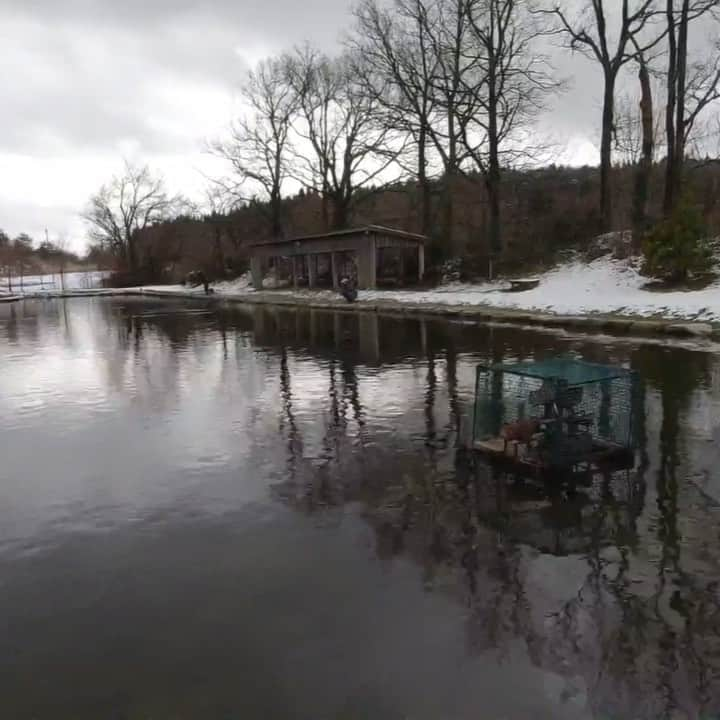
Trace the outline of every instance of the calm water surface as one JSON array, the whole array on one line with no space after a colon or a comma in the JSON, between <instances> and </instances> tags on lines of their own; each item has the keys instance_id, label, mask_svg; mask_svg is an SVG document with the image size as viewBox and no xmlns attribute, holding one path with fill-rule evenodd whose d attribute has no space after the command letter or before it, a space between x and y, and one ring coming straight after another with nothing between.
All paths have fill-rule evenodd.
<instances>
[{"instance_id":1,"label":"calm water surface","mask_svg":"<svg viewBox=\"0 0 720 720\"><path fill-rule=\"evenodd\" d=\"M720 362L713 352L451 323L337 314L217 307L179 302L96 298L0 305L0 717L21 720L349 719L708 718L720 717L720 432ZM570 498L472 466L460 447L478 362L544 357L558 352L633 366L646 378L644 442L638 471L602 476Z\"/></svg>"}]
</instances>

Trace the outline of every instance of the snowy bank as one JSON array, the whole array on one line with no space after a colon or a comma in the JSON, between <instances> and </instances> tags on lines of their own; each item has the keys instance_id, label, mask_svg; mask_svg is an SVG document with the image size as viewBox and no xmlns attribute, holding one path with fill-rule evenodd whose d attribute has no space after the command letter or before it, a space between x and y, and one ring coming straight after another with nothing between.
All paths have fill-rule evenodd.
<instances>
[{"instance_id":1,"label":"snowy bank","mask_svg":"<svg viewBox=\"0 0 720 720\"><path fill-rule=\"evenodd\" d=\"M40 275L14 276L10 279L4 276L0 276L0 296L16 294L20 295L41 294L50 294L69 291L98 289L102 288L102 280L110 274L106 271L84 270L70 272Z\"/></svg>"},{"instance_id":2,"label":"snowy bank","mask_svg":"<svg viewBox=\"0 0 720 720\"><path fill-rule=\"evenodd\" d=\"M540 281L537 288L521 292L506 292L507 283L451 284L427 290L379 290L359 291L358 300L369 303L387 302L405 305L447 305L462 308L478 307L541 312L559 315L616 315L701 322L720 322L720 279L702 290L662 292L645 289L648 279L640 275L638 259L620 260L605 256L588 263L577 260L561 265L538 276ZM331 302L338 299L338 294L331 290L310 291L306 290L265 290L261 293L264 298L292 298ZM254 293L247 275L235 280L212 285L216 294L231 297L251 297ZM181 285L151 288L160 292L204 294L202 288L188 289Z\"/></svg>"},{"instance_id":3,"label":"snowy bank","mask_svg":"<svg viewBox=\"0 0 720 720\"><path fill-rule=\"evenodd\" d=\"M720 323L720 279L701 290L662 292L646 289L647 279L640 275L638 260L621 260L606 256L589 262L572 261L540 274L538 287L523 292L507 292L507 283L452 284L424 290L382 290L360 291L357 304L350 306L333 290L273 290L253 291L249 275L213 284L211 296L206 296L202 286L169 285L98 291L74 291L70 294L150 295L166 297L220 299L251 303L300 305L321 308L351 309L390 312L416 312L437 315L460 315L480 321L514 322L552 327L578 327L621 333L699 335L707 336L715 331L709 323Z\"/></svg>"},{"instance_id":4,"label":"snowy bank","mask_svg":"<svg viewBox=\"0 0 720 720\"><path fill-rule=\"evenodd\" d=\"M466 306L481 305L491 307L544 312L565 315L608 314L641 317L651 317L708 322L720 322L720 280L701 290L664 292L645 289L648 279L639 274L639 260L619 260L603 257L589 263L576 261L559 266L538 276L540 281L538 288L518 293L503 292L504 284L450 285L427 291L369 291L359 293L362 300L390 299L400 302L447 304Z\"/></svg>"}]
</instances>

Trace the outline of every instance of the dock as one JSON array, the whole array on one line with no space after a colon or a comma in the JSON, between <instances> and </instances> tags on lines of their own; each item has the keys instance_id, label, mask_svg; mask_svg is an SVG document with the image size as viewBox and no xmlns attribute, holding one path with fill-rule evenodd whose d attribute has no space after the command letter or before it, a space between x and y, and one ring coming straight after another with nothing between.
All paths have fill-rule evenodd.
<instances>
[{"instance_id":1,"label":"dock","mask_svg":"<svg viewBox=\"0 0 720 720\"><path fill-rule=\"evenodd\" d=\"M519 473L536 476L561 469L601 470L609 466L618 469L633 467L635 459L633 451L626 447L594 440L591 450L578 456L573 462L556 465L545 460L540 454L521 443L507 442L501 436L484 439L478 439L473 442L473 449L491 460Z\"/></svg>"}]
</instances>

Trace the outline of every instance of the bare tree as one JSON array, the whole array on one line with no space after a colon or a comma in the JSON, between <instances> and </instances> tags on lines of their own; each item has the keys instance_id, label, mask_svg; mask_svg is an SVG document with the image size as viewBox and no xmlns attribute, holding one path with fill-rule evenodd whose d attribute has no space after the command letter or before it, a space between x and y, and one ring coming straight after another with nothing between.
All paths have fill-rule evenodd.
<instances>
[{"instance_id":1,"label":"bare tree","mask_svg":"<svg viewBox=\"0 0 720 720\"><path fill-rule=\"evenodd\" d=\"M307 45L284 57L288 77L297 96L300 110L294 129L297 136L293 149L294 155L293 176L306 187L320 193L322 198L323 222L326 228L346 228L358 190L386 180L385 174L397 159L400 150L389 129L378 122L376 99L363 92L362 84L357 82L354 66L357 59L348 54L332 59Z\"/></svg>"},{"instance_id":2,"label":"bare tree","mask_svg":"<svg viewBox=\"0 0 720 720\"><path fill-rule=\"evenodd\" d=\"M628 94L621 96L616 102L614 129L614 148L624 165L634 168L632 211L633 239L638 248L648 226L647 209L649 194L649 185L652 173L656 147L661 137L660 115L656 116L654 109L654 93L650 66L643 53L639 51L636 58L638 67L638 78L640 90L639 101L636 95Z\"/></svg>"},{"instance_id":3,"label":"bare tree","mask_svg":"<svg viewBox=\"0 0 720 720\"><path fill-rule=\"evenodd\" d=\"M652 172L656 135L653 106L653 96L649 68L644 54L639 51L637 56L638 64L638 76L641 92L640 106L641 129L641 152L636 172L633 193L633 237L637 248L647 226L647 206L650 180Z\"/></svg>"},{"instance_id":4,"label":"bare tree","mask_svg":"<svg viewBox=\"0 0 720 720\"><path fill-rule=\"evenodd\" d=\"M600 210L603 230L611 230L613 217L611 179L613 128L615 116L615 89L620 70L640 52L645 54L662 41L663 33L647 33L650 38L644 39L645 31L657 16L656 0L642 0L607 3L603 0L584 0L578 13L571 17L566 7L558 4L550 11L556 18L559 32L566 36L569 48L597 61L603 73L603 101L601 139L601 173ZM617 31L614 37L609 27L615 6L621 4ZM579 6L577 0L573 0L572 7ZM608 5L613 6L608 14Z\"/></svg>"},{"instance_id":5,"label":"bare tree","mask_svg":"<svg viewBox=\"0 0 720 720\"><path fill-rule=\"evenodd\" d=\"M7 280L7 284L8 292L12 293L13 289L12 285L13 269L15 260L14 247L10 237L2 230L0 230L0 270L3 270Z\"/></svg>"},{"instance_id":6,"label":"bare tree","mask_svg":"<svg viewBox=\"0 0 720 720\"><path fill-rule=\"evenodd\" d=\"M54 247L57 272L60 277L60 282L61 290L65 291L65 269L68 261L69 251L69 242L66 235L59 235L56 239L53 245Z\"/></svg>"},{"instance_id":7,"label":"bare tree","mask_svg":"<svg viewBox=\"0 0 720 720\"><path fill-rule=\"evenodd\" d=\"M483 178L488 198L489 216L490 276L493 262L502 252L501 221L501 167L513 165L520 161L532 159L536 148L530 141L527 134L548 93L558 90L561 85L554 77L548 59L539 51L536 41L548 32L539 23L527 0L468 0L466 10L470 27L469 44L462 51L466 69L461 76L462 101L457 114L464 148Z\"/></svg>"},{"instance_id":8,"label":"bare tree","mask_svg":"<svg viewBox=\"0 0 720 720\"><path fill-rule=\"evenodd\" d=\"M643 56L637 56L637 76L639 93L629 91L618 97L615 104L615 118L613 130L613 149L618 159L623 165L632 166L641 162L647 155L654 161L658 148L664 147L664 119L662 113L655 111L664 101L663 89L657 79L658 73Z\"/></svg>"},{"instance_id":9,"label":"bare tree","mask_svg":"<svg viewBox=\"0 0 720 720\"><path fill-rule=\"evenodd\" d=\"M435 124L438 108L437 96L433 86L438 66L438 60L429 31L435 26L429 19L430 3L425 0L395 0L388 6L383 6L376 0L362 0L353 10L356 20L355 33L349 43L352 49L364 59L363 67L367 70L360 76L366 93L375 99L387 126L400 132L406 132L412 137L414 148L415 174L420 190L420 230L427 235L431 232L431 146L443 143L435 134Z\"/></svg>"},{"instance_id":10,"label":"bare tree","mask_svg":"<svg viewBox=\"0 0 720 720\"><path fill-rule=\"evenodd\" d=\"M33 251L33 240L27 233L22 233L17 236L13 242L13 257L15 264L16 272L20 278L20 287L23 288L26 271L29 266Z\"/></svg>"},{"instance_id":11,"label":"bare tree","mask_svg":"<svg viewBox=\"0 0 720 720\"><path fill-rule=\"evenodd\" d=\"M680 196L687 143L699 117L708 106L720 97L720 59L718 55L720 44L715 45L715 58L688 64L688 40L691 23L704 16L715 13L720 5L719 0L666 0L665 14L667 23L668 51L666 121L666 139L667 151L665 188L663 208L666 215L671 212Z\"/></svg>"},{"instance_id":12,"label":"bare tree","mask_svg":"<svg viewBox=\"0 0 720 720\"><path fill-rule=\"evenodd\" d=\"M634 94L627 93L617 99L615 105L615 118L613 130L613 149L620 163L626 166L634 166L639 162L642 156L643 144L643 135L642 116L640 106L640 102Z\"/></svg>"},{"instance_id":13,"label":"bare tree","mask_svg":"<svg viewBox=\"0 0 720 720\"><path fill-rule=\"evenodd\" d=\"M686 106L684 122L685 129L684 136L686 150L690 144L697 141L700 146L705 139L704 135L708 132L707 123L700 121L707 108L720 99L720 40L715 43L711 56L704 60L692 62L689 66L689 71L686 86Z\"/></svg>"},{"instance_id":14,"label":"bare tree","mask_svg":"<svg viewBox=\"0 0 720 720\"><path fill-rule=\"evenodd\" d=\"M231 164L235 175L228 180L215 181L228 200L236 204L248 201L255 195L258 188L267 199L272 236L279 238L282 234L282 192L288 173L289 140L294 116L298 109L298 97L288 80L285 63L278 57L261 61L249 74L242 88L242 99L248 108L249 114L231 125L229 139L216 142L212 145L212 150Z\"/></svg>"},{"instance_id":15,"label":"bare tree","mask_svg":"<svg viewBox=\"0 0 720 720\"><path fill-rule=\"evenodd\" d=\"M463 145L463 129L458 117L461 111L467 116L470 112L467 88L476 81L467 80L467 76L476 77L477 65L464 54L470 41L471 28L469 20L468 7L472 0L436 0L434 11L423 16L426 32L438 61L433 80L433 86L441 112L434 131L435 146L442 160L445 180L443 198L444 222L448 243L452 248L453 240L454 207L453 198L457 178L467 157Z\"/></svg>"},{"instance_id":16,"label":"bare tree","mask_svg":"<svg viewBox=\"0 0 720 720\"><path fill-rule=\"evenodd\" d=\"M466 118L473 114L468 89L479 86L477 54L472 49L474 41L469 11L475 0L394 0L386 6L378 0L362 0L356 11L358 39L356 43L363 55L389 87L389 93L378 98L386 106L391 123L397 128L407 130L414 141L417 176L422 198L422 228L430 228L430 175L433 164L442 170L442 223L447 247L453 248L454 204L453 197L457 187L457 179L469 157L463 142L462 116Z\"/></svg>"},{"instance_id":17,"label":"bare tree","mask_svg":"<svg viewBox=\"0 0 720 720\"><path fill-rule=\"evenodd\" d=\"M92 242L109 251L124 261L128 270L133 271L137 270L136 233L152 224L167 220L189 206L180 195L169 196L163 178L152 173L148 166L138 167L126 161L123 173L104 185L90 199L87 207L82 215L89 227L89 235Z\"/></svg>"}]
</instances>

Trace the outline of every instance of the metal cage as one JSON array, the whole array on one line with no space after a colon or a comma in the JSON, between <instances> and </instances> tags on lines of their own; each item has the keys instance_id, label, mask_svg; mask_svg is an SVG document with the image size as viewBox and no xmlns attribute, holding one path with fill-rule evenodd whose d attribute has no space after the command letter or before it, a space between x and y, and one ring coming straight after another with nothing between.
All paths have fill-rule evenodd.
<instances>
[{"instance_id":1,"label":"metal cage","mask_svg":"<svg viewBox=\"0 0 720 720\"><path fill-rule=\"evenodd\" d=\"M581 460L583 453L590 454L601 449L608 451L632 451L638 446L636 421L642 400L640 378L636 372L625 368L591 363L571 358L553 358L540 361L507 365L503 364L477 367L473 431L473 440L476 446L494 438L500 438L506 429L524 421L542 423L546 435L544 452L537 462L548 465L572 464Z\"/></svg>"}]
</instances>

